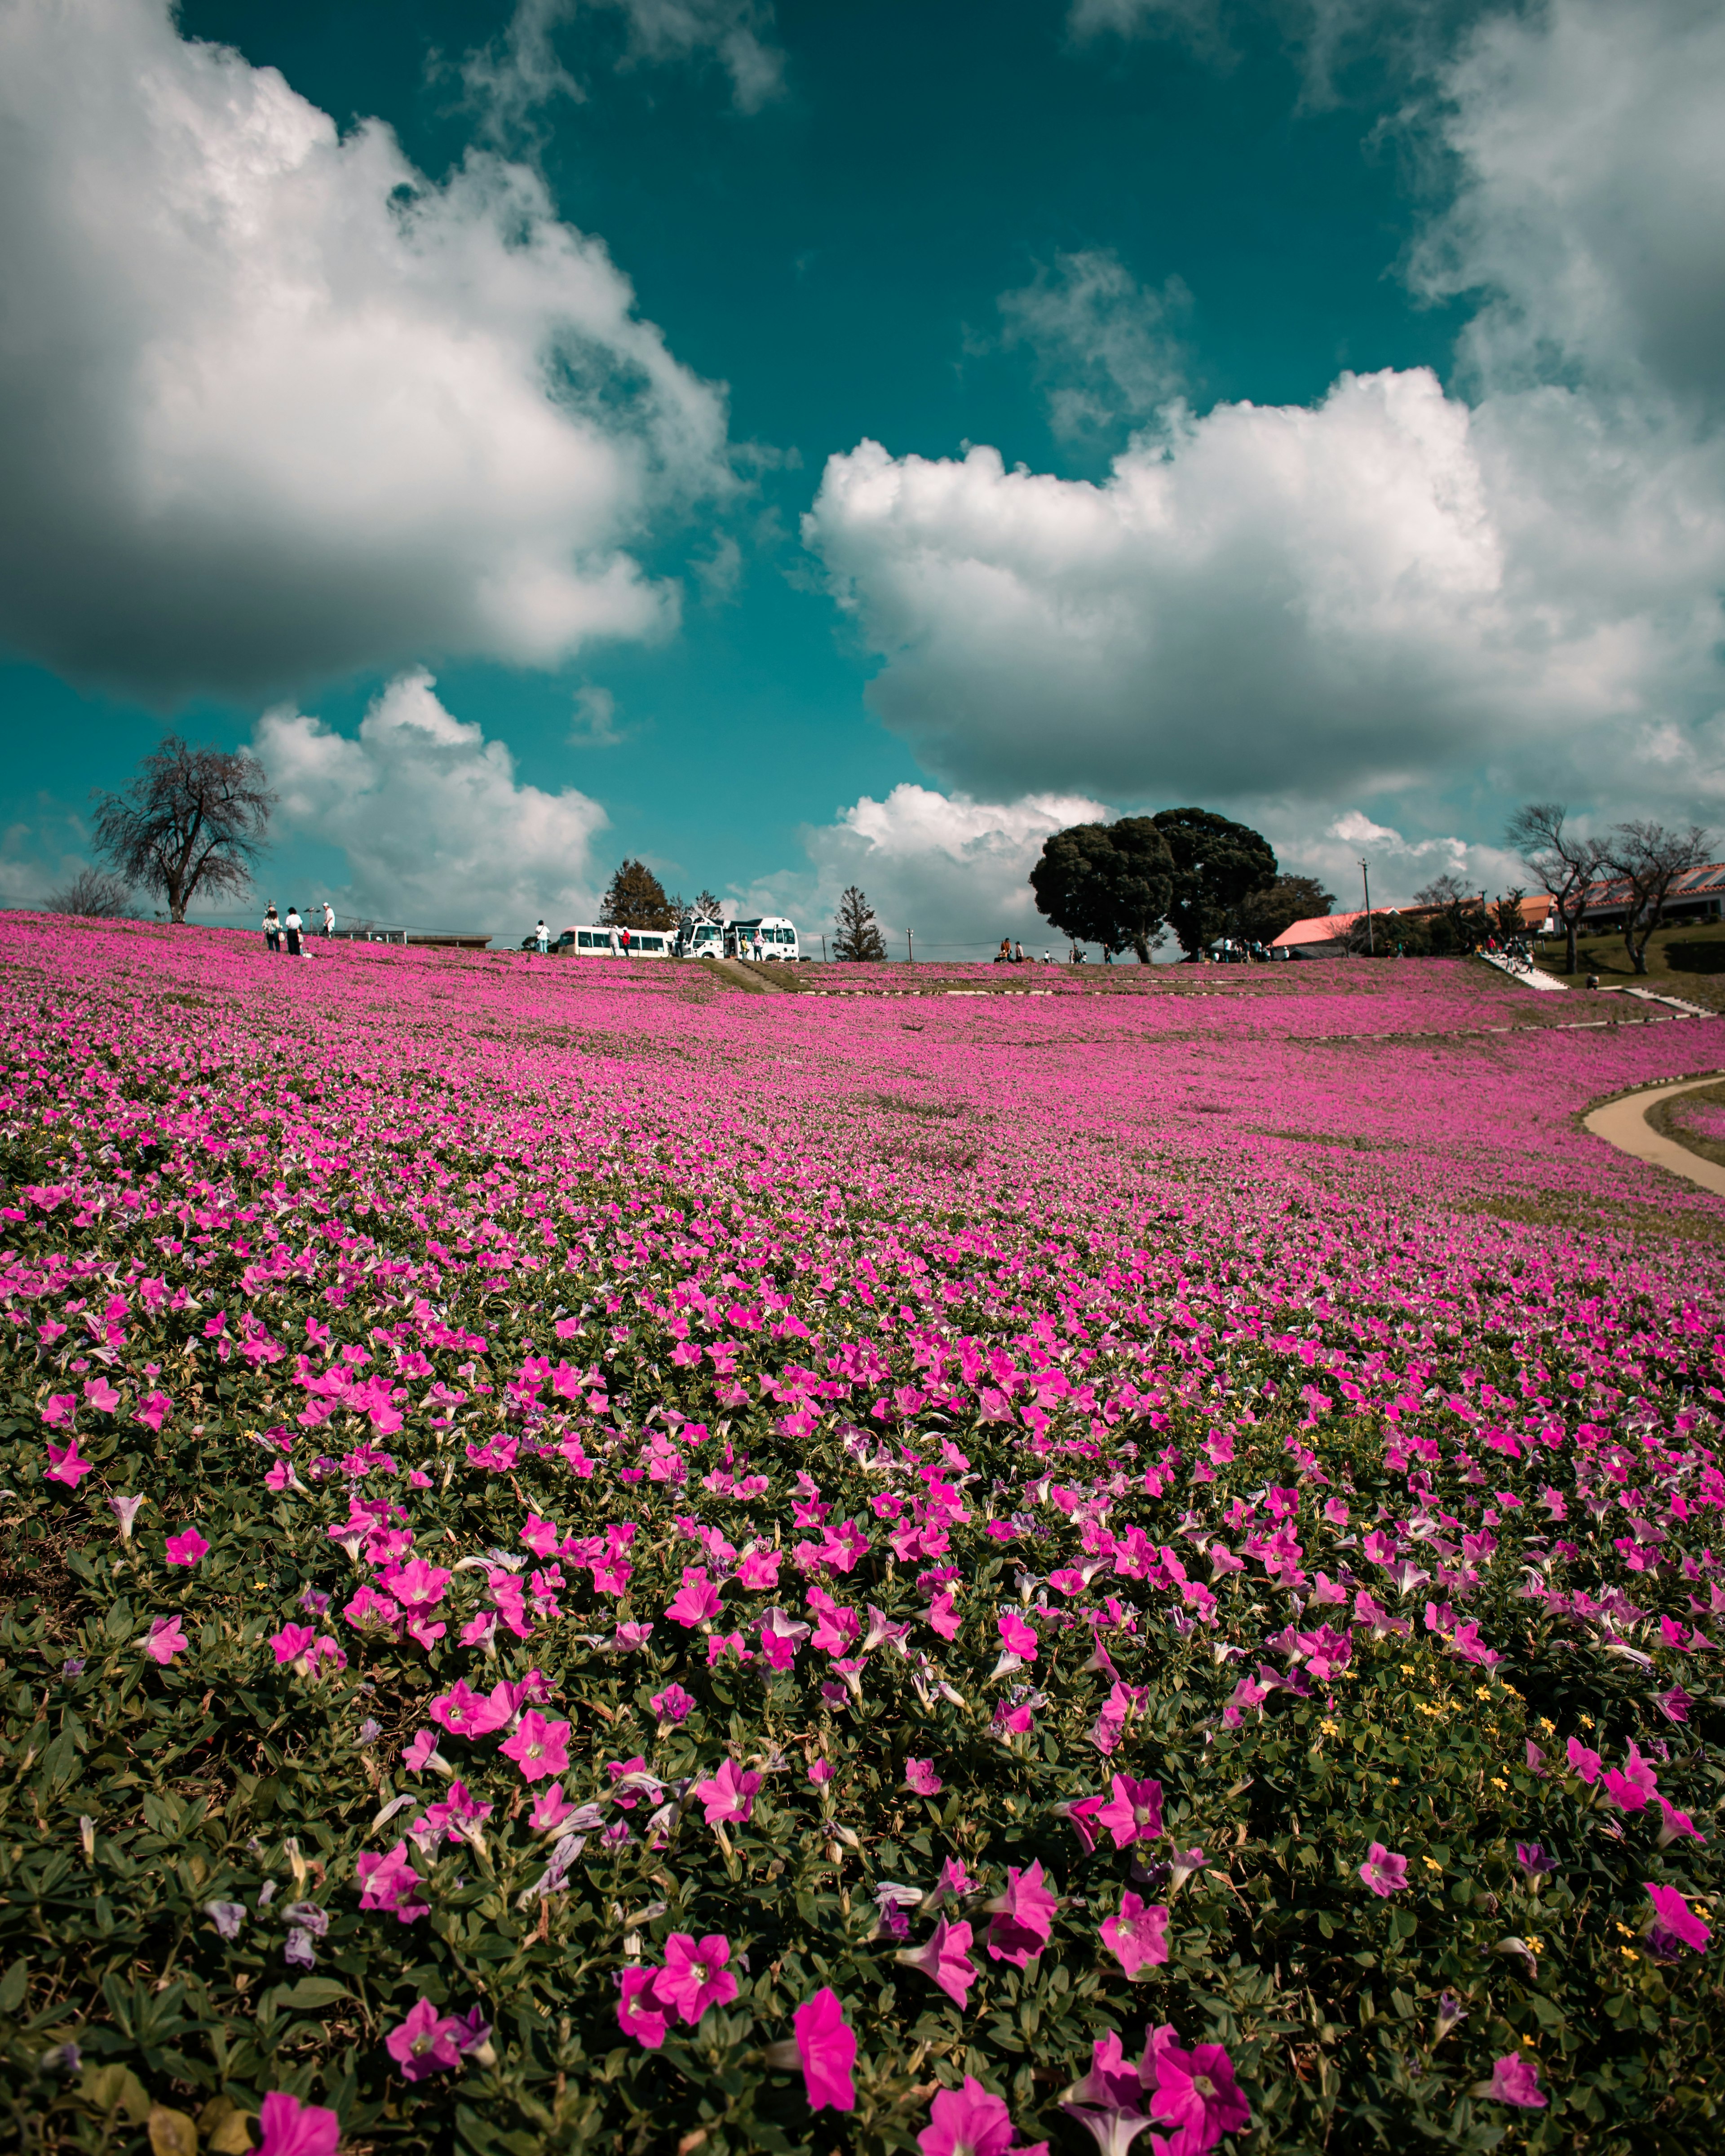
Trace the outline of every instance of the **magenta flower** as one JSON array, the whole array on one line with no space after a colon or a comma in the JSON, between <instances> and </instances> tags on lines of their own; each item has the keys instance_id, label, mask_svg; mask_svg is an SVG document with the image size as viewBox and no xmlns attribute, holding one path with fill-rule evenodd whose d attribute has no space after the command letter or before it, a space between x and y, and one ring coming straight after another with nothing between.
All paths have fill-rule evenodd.
<instances>
[{"instance_id":1,"label":"magenta flower","mask_svg":"<svg viewBox=\"0 0 1725 2156\"><path fill-rule=\"evenodd\" d=\"M655 1986L660 1970L636 1967L624 1969L620 1974L621 1994L616 2015L622 2030L647 2049L658 2050L663 2044L669 2027L666 2015L654 2009Z\"/></svg>"},{"instance_id":2,"label":"magenta flower","mask_svg":"<svg viewBox=\"0 0 1725 2156\"><path fill-rule=\"evenodd\" d=\"M1568 1740L1567 1756L1572 1768L1578 1773L1584 1783L1591 1785L1599 1779L1602 1768L1601 1754L1579 1743L1579 1740L1573 1737Z\"/></svg>"},{"instance_id":3,"label":"magenta flower","mask_svg":"<svg viewBox=\"0 0 1725 2156\"><path fill-rule=\"evenodd\" d=\"M1145 2064L1153 2063L1157 2085L1149 2106L1154 2117L1194 2136L1190 2146L1198 2150L1211 2149L1224 2134L1250 2124L1250 2108L1238 2087L1229 2052L1221 2046L1199 2045L1183 2051L1170 2036L1158 2042L1154 2036Z\"/></svg>"},{"instance_id":4,"label":"magenta flower","mask_svg":"<svg viewBox=\"0 0 1725 2156\"><path fill-rule=\"evenodd\" d=\"M1065 1818L1072 1827L1086 1854L1093 1851L1098 1843L1096 1820L1106 1799L1100 1795L1093 1795L1084 1799L1063 1802L1052 1806L1055 1815Z\"/></svg>"},{"instance_id":5,"label":"magenta flower","mask_svg":"<svg viewBox=\"0 0 1725 2156\"><path fill-rule=\"evenodd\" d=\"M931 2123L916 2136L922 2156L1002 2156L1014 2146L1014 2131L1008 2107L1004 2099L988 2093L974 2077L967 2076L960 2091L943 2090L935 2095L931 2107Z\"/></svg>"},{"instance_id":6,"label":"magenta flower","mask_svg":"<svg viewBox=\"0 0 1725 2156\"><path fill-rule=\"evenodd\" d=\"M85 1381L85 1399L86 1405L99 1413L111 1414L120 1403L121 1394L105 1378L99 1376Z\"/></svg>"},{"instance_id":7,"label":"magenta flower","mask_svg":"<svg viewBox=\"0 0 1725 2156\"><path fill-rule=\"evenodd\" d=\"M738 1989L736 1979L725 1966L731 1953L728 1940L721 1935L711 1935L697 1943L691 1935L673 1933L665 1941L665 1962L655 1981L655 1997L659 2005L676 2012L685 2024L697 2025L710 2007L726 2005L737 1997Z\"/></svg>"},{"instance_id":8,"label":"magenta flower","mask_svg":"<svg viewBox=\"0 0 1725 2156\"><path fill-rule=\"evenodd\" d=\"M341 2133L339 2114L332 2109L303 2102L299 2097L287 2092L272 2092L263 2097L258 2122L260 2138L254 2156L336 2156Z\"/></svg>"},{"instance_id":9,"label":"magenta flower","mask_svg":"<svg viewBox=\"0 0 1725 2156\"><path fill-rule=\"evenodd\" d=\"M530 1783L561 1775L568 1767L567 1743L572 1725L567 1721L549 1721L536 1708L526 1711L516 1731L500 1746L501 1752L516 1762L524 1779Z\"/></svg>"},{"instance_id":10,"label":"magenta flower","mask_svg":"<svg viewBox=\"0 0 1725 2156\"><path fill-rule=\"evenodd\" d=\"M51 1394L40 1409L41 1420L49 1428L63 1428L73 1422L77 1406L76 1395L73 1394Z\"/></svg>"},{"instance_id":11,"label":"magenta flower","mask_svg":"<svg viewBox=\"0 0 1725 2156\"><path fill-rule=\"evenodd\" d=\"M710 1582L706 1567L684 1567L681 1588L665 1609L665 1616L681 1625L692 1630L707 1622L718 1614L721 1604L718 1589Z\"/></svg>"},{"instance_id":12,"label":"magenta flower","mask_svg":"<svg viewBox=\"0 0 1725 2156\"><path fill-rule=\"evenodd\" d=\"M137 1419L157 1434L172 1410L172 1397L162 1390L155 1390L145 1395L140 1402L136 1412Z\"/></svg>"},{"instance_id":13,"label":"magenta flower","mask_svg":"<svg viewBox=\"0 0 1725 2156\"><path fill-rule=\"evenodd\" d=\"M924 1759L907 1758L905 1773L906 1785L915 1793L927 1797L933 1797L944 1787L943 1782L935 1771L932 1761Z\"/></svg>"},{"instance_id":14,"label":"magenta flower","mask_svg":"<svg viewBox=\"0 0 1725 2156\"><path fill-rule=\"evenodd\" d=\"M1037 1658L1040 1642L1036 1630L1015 1612L1007 1611L998 1618L998 1629L1005 1648L1027 1662L1033 1661Z\"/></svg>"},{"instance_id":15,"label":"magenta flower","mask_svg":"<svg viewBox=\"0 0 1725 2156\"><path fill-rule=\"evenodd\" d=\"M425 1711L450 1734L474 1738L503 1727L513 1717L514 1708L503 1686L498 1686L489 1698L459 1680L448 1692L432 1699Z\"/></svg>"},{"instance_id":16,"label":"magenta flower","mask_svg":"<svg viewBox=\"0 0 1725 2156\"><path fill-rule=\"evenodd\" d=\"M1167 1934L1171 1915L1167 1906L1148 1906L1135 1893L1128 1890L1123 1896L1119 1912L1104 1922L1099 1931L1104 1944L1118 1958L1127 1978L1135 1978L1142 1968L1166 1964L1168 1957Z\"/></svg>"},{"instance_id":17,"label":"magenta flower","mask_svg":"<svg viewBox=\"0 0 1725 2156\"><path fill-rule=\"evenodd\" d=\"M1023 1969L1039 1957L1050 1936L1053 1917L1058 1907L1057 1898L1045 1885L1040 1860L1023 1872L1009 1866L1008 1886L1002 1894L986 1905L993 1914L986 1943L989 1957Z\"/></svg>"},{"instance_id":18,"label":"magenta flower","mask_svg":"<svg viewBox=\"0 0 1725 2156\"><path fill-rule=\"evenodd\" d=\"M967 1922L952 1923L942 1917L930 1938L920 1948L900 1950L895 1960L920 1970L962 2009L966 2007L968 1989L979 1974L969 1957L973 1938L972 1926Z\"/></svg>"},{"instance_id":19,"label":"magenta flower","mask_svg":"<svg viewBox=\"0 0 1725 2156\"><path fill-rule=\"evenodd\" d=\"M208 1551L209 1545L195 1528L187 1528L178 1535L167 1538L165 1548L166 1559L170 1565L195 1567Z\"/></svg>"},{"instance_id":20,"label":"magenta flower","mask_svg":"<svg viewBox=\"0 0 1725 2156\"><path fill-rule=\"evenodd\" d=\"M1155 1779L1135 1780L1122 1774L1113 1776L1111 1799L1098 1805L1094 1815L1098 1825L1107 1827L1117 1848L1124 1848L1137 1841L1153 1841L1163 1833L1162 1785Z\"/></svg>"},{"instance_id":21,"label":"magenta flower","mask_svg":"<svg viewBox=\"0 0 1725 2156\"><path fill-rule=\"evenodd\" d=\"M401 1753L409 1773L420 1773L432 1758L437 1755L437 1733L434 1729L422 1728Z\"/></svg>"},{"instance_id":22,"label":"magenta flower","mask_svg":"<svg viewBox=\"0 0 1725 2156\"><path fill-rule=\"evenodd\" d=\"M1107 2036L1094 2042L1092 2062L1086 2075L1061 2093L1060 2107L1093 2136L1104 2156L1126 2156L1133 2141L1151 2125L1139 2070L1124 2060L1119 2033L1111 2031ZM1172 2147L1158 2138L1157 2147Z\"/></svg>"},{"instance_id":23,"label":"magenta flower","mask_svg":"<svg viewBox=\"0 0 1725 2156\"><path fill-rule=\"evenodd\" d=\"M93 1464L81 1458L79 1453L77 1438L74 1434L64 1445L56 1445L51 1439L46 1442L51 1464L44 1472L44 1479L59 1481L74 1488L83 1476L93 1471Z\"/></svg>"},{"instance_id":24,"label":"magenta flower","mask_svg":"<svg viewBox=\"0 0 1725 2156\"><path fill-rule=\"evenodd\" d=\"M404 1839L385 1855L362 1851L357 1858L357 1874L361 1889L362 1911L380 1910L393 1912L400 1922L409 1923L429 1912L429 1903L414 1903L411 1898L412 1889L419 1883L419 1876L408 1865Z\"/></svg>"},{"instance_id":25,"label":"magenta flower","mask_svg":"<svg viewBox=\"0 0 1725 2156\"><path fill-rule=\"evenodd\" d=\"M1656 1920L1649 1933L1649 1942L1658 1951L1666 1941L1678 1942L1697 1953L1705 1952L1711 1937L1711 1928L1696 1915L1681 1892L1674 1888L1647 1882L1645 1890L1655 1905Z\"/></svg>"},{"instance_id":26,"label":"magenta flower","mask_svg":"<svg viewBox=\"0 0 1725 2156\"><path fill-rule=\"evenodd\" d=\"M673 1683L658 1694L651 1696L649 1703L660 1721L674 1725L680 1723L695 1708L696 1702L693 1697L679 1685Z\"/></svg>"},{"instance_id":27,"label":"magenta flower","mask_svg":"<svg viewBox=\"0 0 1725 2156\"><path fill-rule=\"evenodd\" d=\"M441 2016L429 2000L422 1996L400 2024L386 2035L385 2046L397 2062L403 2078L413 2082L457 2067L461 2054L457 2035L461 2025L456 2016Z\"/></svg>"},{"instance_id":28,"label":"magenta flower","mask_svg":"<svg viewBox=\"0 0 1725 2156\"><path fill-rule=\"evenodd\" d=\"M557 1826L574 1808L567 1799L561 1781L555 1781L538 1796L530 1816L530 1823L536 1832L546 1832Z\"/></svg>"},{"instance_id":29,"label":"magenta flower","mask_svg":"<svg viewBox=\"0 0 1725 2156\"><path fill-rule=\"evenodd\" d=\"M828 2107L846 2113L856 2107L852 2071L857 2049L855 2035L845 2021L841 2003L831 1988L824 1988L795 2010L793 2018L795 2044L804 2076L807 2100L811 2111Z\"/></svg>"},{"instance_id":30,"label":"magenta flower","mask_svg":"<svg viewBox=\"0 0 1725 2156\"><path fill-rule=\"evenodd\" d=\"M314 1627L290 1623L270 1638L278 1666L300 1659L314 1644L317 1636Z\"/></svg>"},{"instance_id":31,"label":"magenta flower","mask_svg":"<svg viewBox=\"0 0 1725 2156\"><path fill-rule=\"evenodd\" d=\"M1495 2060L1491 2081L1477 2085L1475 2093L1485 2098L1523 2108L1546 2108L1548 2099L1538 2090L1538 2062L1521 2054L1512 2053Z\"/></svg>"},{"instance_id":32,"label":"magenta flower","mask_svg":"<svg viewBox=\"0 0 1725 2156\"><path fill-rule=\"evenodd\" d=\"M1358 1876L1375 1896L1384 1897L1408 1887L1406 1856L1389 1851L1381 1842L1372 1843L1366 1861L1358 1867Z\"/></svg>"},{"instance_id":33,"label":"magenta flower","mask_svg":"<svg viewBox=\"0 0 1725 2156\"><path fill-rule=\"evenodd\" d=\"M704 1803L706 1822L712 1825L731 1821L747 1823L752 1815L754 1797L762 1786L762 1777L755 1772L741 1770L735 1761L726 1759L711 1778L695 1784L691 1794Z\"/></svg>"},{"instance_id":34,"label":"magenta flower","mask_svg":"<svg viewBox=\"0 0 1725 2156\"><path fill-rule=\"evenodd\" d=\"M187 1650L188 1643L183 1634L182 1617L175 1616L152 1620L149 1633L143 1644L142 1652L162 1665L169 1666L176 1656Z\"/></svg>"}]
</instances>

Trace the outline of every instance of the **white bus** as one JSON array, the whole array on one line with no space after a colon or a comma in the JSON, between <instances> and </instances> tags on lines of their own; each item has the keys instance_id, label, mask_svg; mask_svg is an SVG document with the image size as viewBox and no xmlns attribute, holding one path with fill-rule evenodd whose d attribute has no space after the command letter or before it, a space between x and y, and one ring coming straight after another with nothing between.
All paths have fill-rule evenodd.
<instances>
[{"instance_id":1,"label":"white bus","mask_svg":"<svg viewBox=\"0 0 1725 2156\"><path fill-rule=\"evenodd\" d=\"M725 924L720 921L685 917L680 924L675 933L675 954L680 957L723 957L725 952Z\"/></svg>"},{"instance_id":2,"label":"white bus","mask_svg":"<svg viewBox=\"0 0 1725 2156\"><path fill-rule=\"evenodd\" d=\"M671 931L614 928L603 925L583 924L567 927L557 938L557 949L570 955L586 957L668 958L674 955L675 935Z\"/></svg>"},{"instance_id":3,"label":"white bus","mask_svg":"<svg viewBox=\"0 0 1725 2156\"><path fill-rule=\"evenodd\" d=\"M748 960L755 957L755 939L757 932L761 942L760 957L763 960L796 963L800 957L796 928L788 920L776 916L761 916L734 921L725 927L724 955Z\"/></svg>"}]
</instances>

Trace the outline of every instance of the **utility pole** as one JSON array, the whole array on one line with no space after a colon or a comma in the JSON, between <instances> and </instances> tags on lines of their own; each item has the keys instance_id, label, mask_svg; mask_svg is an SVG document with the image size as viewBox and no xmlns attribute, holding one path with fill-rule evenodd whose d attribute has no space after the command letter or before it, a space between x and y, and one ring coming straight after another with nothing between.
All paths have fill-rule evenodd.
<instances>
[{"instance_id":1,"label":"utility pole","mask_svg":"<svg viewBox=\"0 0 1725 2156\"><path fill-rule=\"evenodd\" d=\"M1363 875L1368 941L1368 955L1375 955L1374 933L1369 898L1368 863L1363 857L1359 862Z\"/></svg>"},{"instance_id":2,"label":"utility pole","mask_svg":"<svg viewBox=\"0 0 1725 2156\"><path fill-rule=\"evenodd\" d=\"M907 963L914 963L914 932L907 929Z\"/></svg>"}]
</instances>

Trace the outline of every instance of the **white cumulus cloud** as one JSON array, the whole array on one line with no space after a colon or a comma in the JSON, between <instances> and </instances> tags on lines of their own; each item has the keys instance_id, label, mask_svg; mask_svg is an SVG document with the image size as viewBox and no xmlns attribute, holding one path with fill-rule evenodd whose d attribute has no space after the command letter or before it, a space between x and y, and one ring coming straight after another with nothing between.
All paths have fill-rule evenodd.
<instances>
[{"instance_id":1,"label":"white cumulus cloud","mask_svg":"<svg viewBox=\"0 0 1725 2156\"><path fill-rule=\"evenodd\" d=\"M0 635L60 670L164 700L197 691L243 695L437 651L551 664L594 639L657 635L675 622L677 589L649 578L630 552L657 516L727 485L723 398L675 361L600 243L557 221L542 182L524 167L476 152L442 185L419 175L379 122L343 132L270 69L177 33L165 0L13 0L0 13L0 280L7 295L0 374Z\"/></svg>"},{"instance_id":2,"label":"white cumulus cloud","mask_svg":"<svg viewBox=\"0 0 1725 2156\"><path fill-rule=\"evenodd\" d=\"M1350 803L1420 835L1433 784L1480 773L1490 788L1676 814L1725 797L1725 440L1712 409L1725 380L1725 257L1713 243L1725 196L1725 28L1717 12L1674 0L1628 12L1595 0L1557 0L1527 15L1491 19L1463 40L1438 80L1430 122L1456 186L1411 265L1423 290L1478 295L1455 386L1424 369L1343 375L1312 407L1167 405L1096 485L1005 467L990 448L950 459L896 456L871 440L830 459L803 532L866 645L885 659L869 698L937 778L987 796L1076 788L1123 803L1304 798L1310 837ZM1127 28L1147 10L1095 7L1084 21Z\"/></svg>"},{"instance_id":3,"label":"white cumulus cloud","mask_svg":"<svg viewBox=\"0 0 1725 2156\"><path fill-rule=\"evenodd\" d=\"M452 716L436 696L432 675L415 669L397 676L373 701L352 739L288 706L266 712L254 729L254 744L280 798L277 820L285 829L344 850L347 881L331 896L339 911L412 927L476 930L512 943L542 915L557 927L591 917L598 882L592 842L609 820L598 803L572 788L553 794L519 781L509 747ZM326 895L301 891L299 903Z\"/></svg>"},{"instance_id":4,"label":"white cumulus cloud","mask_svg":"<svg viewBox=\"0 0 1725 2156\"><path fill-rule=\"evenodd\" d=\"M902 783L880 801L865 795L826 825L804 828L808 868L765 880L737 894L732 912L776 911L797 921L803 949L819 953L820 933L832 937L839 896L851 884L865 891L894 957L906 953L906 931L914 931L917 952L932 958L958 960L988 957L1004 935L1051 947L1060 941L1037 912L1027 879L1048 835L1076 823L1106 819L1108 812L1096 801L1081 796L1039 795L992 803Z\"/></svg>"}]
</instances>

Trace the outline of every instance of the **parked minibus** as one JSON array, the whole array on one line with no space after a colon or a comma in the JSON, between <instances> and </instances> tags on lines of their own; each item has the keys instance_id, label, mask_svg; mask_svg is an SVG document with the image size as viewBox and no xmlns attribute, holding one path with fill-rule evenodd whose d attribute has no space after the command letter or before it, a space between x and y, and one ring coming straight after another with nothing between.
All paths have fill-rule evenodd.
<instances>
[{"instance_id":1,"label":"parked minibus","mask_svg":"<svg viewBox=\"0 0 1725 2156\"><path fill-rule=\"evenodd\" d=\"M557 950L572 956L594 957L667 958L674 955L675 936L672 932L659 930L624 929L592 923L567 927L557 938Z\"/></svg>"},{"instance_id":2,"label":"parked minibus","mask_svg":"<svg viewBox=\"0 0 1725 2156\"><path fill-rule=\"evenodd\" d=\"M761 959L796 963L800 956L796 928L788 920L777 916L760 916L735 921L725 926L724 955L748 960L755 957L755 938L757 930L761 942Z\"/></svg>"}]
</instances>

